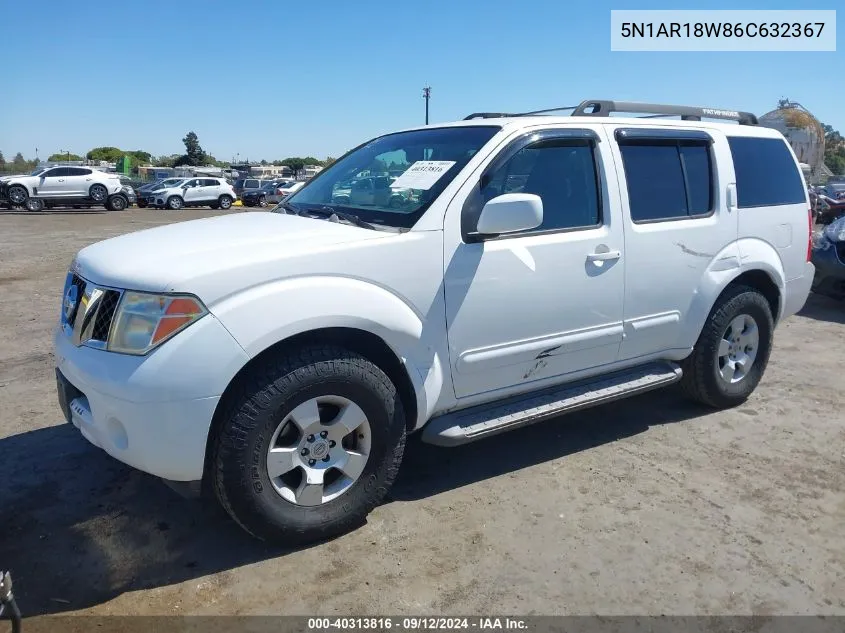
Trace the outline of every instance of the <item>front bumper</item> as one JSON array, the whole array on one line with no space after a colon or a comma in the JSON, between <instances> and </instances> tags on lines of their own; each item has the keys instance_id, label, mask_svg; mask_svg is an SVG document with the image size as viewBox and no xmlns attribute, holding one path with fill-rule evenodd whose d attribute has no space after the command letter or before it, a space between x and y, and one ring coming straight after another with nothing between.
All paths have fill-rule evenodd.
<instances>
[{"instance_id":1,"label":"front bumper","mask_svg":"<svg viewBox=\"0 0 845 633\"><path fill-rule=\"evenodd\" d=\"M79 429L87 440L117 459L144 472L173 481L194 481L202 479L208 433L214 412L225 387L248 359L247 355L220 323L211 315L207 315L146 356L133 356L74 345L59 326L54 334L57 386L60 405L67 420Z\"/></svg>"}]
</instances>

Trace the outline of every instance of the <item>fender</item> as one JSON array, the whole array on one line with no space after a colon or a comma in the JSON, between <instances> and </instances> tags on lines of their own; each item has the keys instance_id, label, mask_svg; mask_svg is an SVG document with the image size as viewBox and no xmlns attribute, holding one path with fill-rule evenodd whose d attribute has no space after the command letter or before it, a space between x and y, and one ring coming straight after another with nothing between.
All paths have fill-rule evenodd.
<instances>
[{"instance_id":1,"label":"fender","mask_svg":"<svg viewBox=\"0 0 845 633\"><path fill-rule=\"evenodd\" d=\"M336 276L316 276L308 275L281 280L253 287L227 298L209 309L243 348L250 359L271 346L296 335L323 328L343 327L361 330L377 336L384 341L405 366L415 391L418 416L414 429L418 428L429 418L444 387L443 362L436 348L436 340L445 340L445 311L441 311L442 318L422 316L405 300L386 288L355 278ZM438 298L433 305L441 305Z\"/></svg>"},{"instance_id":2,"label":"fender","mask_svg":"<svg viewBox=\"0 0 845 633\"><path fill-rule=\"evenodd\" d=\"M785 276L782 261L775 248L766 242L756 238L743 238L729 245L716 255L705 270L694 296L689 313L689 331L683 335L682 347L692 348L701 332L708 316L718 297L728 285L744 273L756 270L764 272L778 288L779 302L778 315L783 314L785 295Z\"/></svg>"}]
</instances>

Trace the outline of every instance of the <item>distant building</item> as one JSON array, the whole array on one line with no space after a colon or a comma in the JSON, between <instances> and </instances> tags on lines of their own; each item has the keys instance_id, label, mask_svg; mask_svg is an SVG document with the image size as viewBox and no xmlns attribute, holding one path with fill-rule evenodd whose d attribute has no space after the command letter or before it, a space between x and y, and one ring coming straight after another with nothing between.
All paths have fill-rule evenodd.
<instances>
[{"instance_id":1,"label":"distant building","mask_svg":"<svg viewBox=\"0 0 845 633\"><path fill-rule=\"evenodd\" d=\"M297 175L297 179L303 180L307 180L311 178L321 171L324 167L315 165L305 165L302 169L298 171Z\"/></svg>"},{"instance_id":2,"label":"distant building","mask_svg":"<svg viewBox=\"0 0 845 633\"><path fill-rule=\"evenodd\" d=\"M254 177L260 178L277 177L293 177L293 172L290 167L282 165L281 166L271 165L254 165L249 167L249 174Z\"/></svg>"}]
</instances>

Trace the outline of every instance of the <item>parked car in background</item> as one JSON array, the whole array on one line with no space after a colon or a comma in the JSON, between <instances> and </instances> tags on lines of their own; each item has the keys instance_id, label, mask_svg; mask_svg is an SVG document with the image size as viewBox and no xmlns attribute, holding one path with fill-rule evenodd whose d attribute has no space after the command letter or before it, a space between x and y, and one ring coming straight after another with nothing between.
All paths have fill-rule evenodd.
<instances>
[{"instance_id":1,"label":"parked car in background","mask_svg":"<svg viewBox=\"0 0 845 633\"><path fill-rule=\"evenodd\" d=\"M835 220L814 235L812 257L812 261L816 269L812 289L816 293L839 299L845 299L845 216Z\"/></svg>"},{"instance_id":2,"label":"parked car in background","mask_svg":"<svg viewBox=\"0 0 845 633\"><path fill-rule=\"evenodd\" d=\"M267 181L262 179L254 178L240 178L234 182L233 188L237 197L240 198L243 192L247 190L252 190L261 188Z\"/></svg>"},{"instance_id":3,"label":"parked car in background","mask_svg":"<svg viewBox=\"0 0 845 633\"><path fill-rule=\"evenodd\" d=\"M251 207L259 206L260 207L265 207L272 202L271 197L275 195L278 187L282 183L275 181L266 182L260 189L250 189L244 190L241 194L241 199L244 206Z\"/></svg>"},{"instance_id":4,"label":"parked car in background","mask_svg":"<svg viewBox=\"0 0 845 633\"><path fill-rule=\"evenodd\" d=\"M173 177L142 185L137 191L137 204L139 208L144 208L151 205L150 199L155 197L151 194L156 190L175 186L187 179L182 177Z\"/></svg>"},{"instance_id":5,"label":"parked car in background","mask_svg":"<svg viewBox=\"0 0 845 633\"><path fill-rule=\"evenodd\" d=\"M302 188L306 183L303 181L295 181L291 183L277 188L277 196L280 196L280 200L288 196Z\"/></svg>"},{"instance_id":6,"label":"parked car in background","mask_svg":"<svg viewBox=\"0 0 845 633\"><path fill-rule=\"evenodd\" d=\"M14 205L22 206L32 211L41 211L46 204L70 206L77 204L101 205L111 210L119 210L128 206L128 198L122 192L123 187L117 174L112 174L86 167L77 167L56 166L36 170L29 175L13 177L0 182L0 198L4 198Z\"/></svg>"},{"instance_id":7,"label":"parked car in background","mask_svg":"<svg viewBox=\"0 0 845 633\"><path fill-rule=\"evenodd\" d=\"M148 205L160 208L167 208L173 210L178 210L184 207L207 206L213 209L229 209L235 199L235 193L232 187L222 178L212 178L205 177L185 179L175 185L157 189L147 197Z\"/></svg>"}]
</instances>

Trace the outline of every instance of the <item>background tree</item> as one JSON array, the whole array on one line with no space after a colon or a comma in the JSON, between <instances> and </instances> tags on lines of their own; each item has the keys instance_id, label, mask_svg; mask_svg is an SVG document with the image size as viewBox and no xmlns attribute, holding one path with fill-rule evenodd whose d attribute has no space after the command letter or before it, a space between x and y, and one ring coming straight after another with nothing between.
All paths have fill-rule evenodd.
<instances>
[{"instance_id":1,"label":"background tree","mask_svg":"<svg viewBox=\"0 0 845 633\"><path fill-rule=\"evenodd\" d=\"M77 161L81 161L84 159L80 156L72 153L68 153L55 153L49 156L47 160L50 162Z\"/></svg>"},{"instance_id":2,"label":"background tree","mask_svg":"<svg viewBox=\"0 0 845 633\"><path fill-rule=\"evenodd\" d=\"M14 157L12 161L12 165L15 171L24 171L29 166L27 161L23 157L22 153L18 152Z\"/></svg>"},{"instance_id":3,"label":"background tree","mask_svg":"<svg viewBox=\"0 0 845 633\"><path fill-rule=\"evenodd\" d=\"M281 165L289 167L293 172L295 176L299 171L303 169L304 165L306 164L304 158L292 157L291 158L287 158L281 161Z\"/></svg>"},{"instance_id":4,"label":"background tree","mask_svg":"<svg viewBox=\"0 0 845 633\"><path fill-rule=\"evenodd\" d=\"M186 165L195 166L202 166L206 164L206 155L199 143L198 138L195 132L191 131L181 140L185 143L186 153L178 158L174 163L174 166Z\"/></svg>"},{"instance_id":5,"label":"background tree","mask_svg":"<svg viewBox=\"0 0 845 633\"><path fill-rule=\"evenodd\" d=\"M87 152L86 156L88 160L95 161L117 162L125 153L120 149L116 147L106 146L94 148Z\"/></svg>"},{"instance_id":6,"label":"background tree","mask_svg":"<svg viewBox=\"0 0 845 633\"><path fill-rule=\"evenodd\" d=\"M825 140L824 163L834 174L845 174L845 139L839 132L829 125L823 125L823 129L825 134Z\"/></svg>"},{"instance_id":7,"label":"background tree","mask_svg":"<svg viewBox=\"0 0 845 633\"><path fill-rule=\"evenodd\" d=\"M321 163L323 167L327 167L331 165L336 160L334 157L328 156Z\"/></svg>"}]
</instances>

